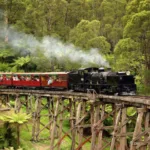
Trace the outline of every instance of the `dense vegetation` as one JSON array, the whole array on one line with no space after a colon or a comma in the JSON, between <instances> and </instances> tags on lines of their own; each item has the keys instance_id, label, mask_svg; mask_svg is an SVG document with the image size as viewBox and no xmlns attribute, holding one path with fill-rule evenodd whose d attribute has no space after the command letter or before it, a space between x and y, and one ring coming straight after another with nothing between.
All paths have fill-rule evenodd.
<instances>
[{"instance_id":1,"label":"dense vegetation","mask_svg":"<svg viewBox=\"0 0 150 150\"><path fill-rule=\"evenodd\" d=\"M101 55L106 58L110 65L115 70L130 70L132 74L136 75L137 83L140 91L146 92L150 91L150 15L150 0L50 0L25 0L21 1L15 0L0 0L0 27L1 32L0 39L1 37L0 48L0 71L42 71L67 70L77 68L83 66L79 61L72 61L74 58L69 59L61 49L74 49L74 47L67 43L71 43L75 45L75 52L80 49L87 54L91 48L96 48ZM50 38L51 42L50 49L53 49L49 53L56 51L55 55L48 56L46 52L46 56L43 51L43 46L46 38ZM76 56L77 54L71 51L69 51L72 55ZM38 40L43 44L36 44ZM95 66L94 62L89 64ZM10 35L15 33L15 37ZM1 33L5 30L4 34Z\"/></svg>"}]
</instances>

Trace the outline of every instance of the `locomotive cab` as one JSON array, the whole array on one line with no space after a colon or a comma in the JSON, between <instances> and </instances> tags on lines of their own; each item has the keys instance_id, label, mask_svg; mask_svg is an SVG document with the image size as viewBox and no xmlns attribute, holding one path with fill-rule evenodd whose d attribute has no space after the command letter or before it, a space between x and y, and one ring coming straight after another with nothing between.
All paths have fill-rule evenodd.
<instances>
[{"instance_id":1,"label":"locomotive cab","mask_svg":"<svg viewBox=\"0 0 150 150\"><path fill-rule=\"evenodd\" d=\"M86 92L87 90L87 89L91 88L91 83L92 83L91 79L91 75L93 72L97 72L98 74L99 70L99 69L95 67L90 67L92 68L82 68L76 71L70 72L69 75L69 79L68 77L69 83L69 87L71 90L78 91L82 91Z\"/></svg>"}]
</instances>

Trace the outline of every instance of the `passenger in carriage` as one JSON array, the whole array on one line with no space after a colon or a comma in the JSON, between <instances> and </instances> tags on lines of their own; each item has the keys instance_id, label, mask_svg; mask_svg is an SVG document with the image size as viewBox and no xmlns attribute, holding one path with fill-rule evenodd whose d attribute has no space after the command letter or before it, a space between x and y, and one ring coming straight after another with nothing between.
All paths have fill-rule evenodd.
<instances>
[{"instance_id":1,"label":"passenger in carriage","mask_svg":"<svg viewBox=\"0 0 150 150\"><path fill-rule=\"evenodd\" d=\"M49 85L53 83L53 78L51 77L49 77L47 85L48 84Z\"/></svg>"},{"instance_id":2,"label":"passenger in carriage","mask_svg":"<svg viewBox=\"0 0 150 150\"><path fill-rule=\"evenodd\" d=\"M31 79L28 75L25 80L28 81L32 80Z\"/></svg>"},{"instance_id":3,"label":"passenger in carriage","mask_svg":"<svg viewBox=\"0 0 150 150\"><path fill-rule=\"evenodd\" d=\"M26 80L24 76L22 76L19 78L23 81L25 81Z\"/></svg>"},{"instance_id":4,"label":"passenger in carriage","mask_svg":"<svg viewBox=\"0 0 150 150\"><path fill-rule=\"evenodd\" d=\"M13 76L13 80L15 81L19 81L19 80L18 76Z\"/></svg>"},{"instance_id":5,"label":"passenger in carriage","mask_svg":"<svg viewBox=\"0 0 150 150\"><path fill-rule=\"evenodd\" d=\"M41 80L37 77L36 76L35 81L39 81Z\"/></svg>"},{"instance_id":6,"label":"passenger in carriage","mask_svg":"<svg viewBox=\"0 0 150 150\"><path fill-rule=\"evenodd\" d=\"M6 80L6 75L3 75L3 80Z\"/></svg>"}]
</instances>

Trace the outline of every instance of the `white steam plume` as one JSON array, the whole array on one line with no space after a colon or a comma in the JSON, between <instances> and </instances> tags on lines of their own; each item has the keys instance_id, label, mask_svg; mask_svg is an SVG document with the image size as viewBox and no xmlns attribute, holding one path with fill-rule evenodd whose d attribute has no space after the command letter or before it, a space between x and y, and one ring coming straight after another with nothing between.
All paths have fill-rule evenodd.
<instances>
[{"instance_id":1,"label":"white steam plume","mask_svg":"<svg viewBox=\"0 0 150 150\"><path fill-rule=\"evenodd\" d=\"M29 50L32 55L35 55L37 49L41 49L47 58L55 57L57 60L63 62L63 60L67 58L68 59L73 62L77 62L81 64L83 66L90 64L95 64L99 66L104 66L108 67L109 65L107 61L100 55L97 49L92 49L87 52L83 51L82 50L75 47L74 45L70 44L65 44L59 40L55 38L49 37L48 36L43 38L42 40L38 40L32 35L30 35L23 33L17 31L12 28L11 27L8 31L8 41L9 45L13 47L15 49L19 49L19 48L24 46L23 50L24 49ZM2 30L3 27L1 27L0 33L0 37L3 38L5 37L5 30Z\"/></svg>"}]
</instances>

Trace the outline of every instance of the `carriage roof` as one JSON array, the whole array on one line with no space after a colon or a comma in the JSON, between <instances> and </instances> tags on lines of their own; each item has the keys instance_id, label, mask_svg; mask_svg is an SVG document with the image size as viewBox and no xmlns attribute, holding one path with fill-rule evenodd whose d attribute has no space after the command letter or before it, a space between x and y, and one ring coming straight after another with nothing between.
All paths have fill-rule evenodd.
<instances>
[{"instance_id":1,"label":"carriage roof","mask_svg":"<svg viewBox=\"0 0 150 150\"><path fill-rule=\"evenodd\" d=\"M9 73L5 72L0 72L0 75L63 75L61 74L65 75L69 73L67 72L46 72L42 73L40 72L36 72L26 73L28 72L24 73L13 73L7 72Z\"/></svg>"}]
</instances>

